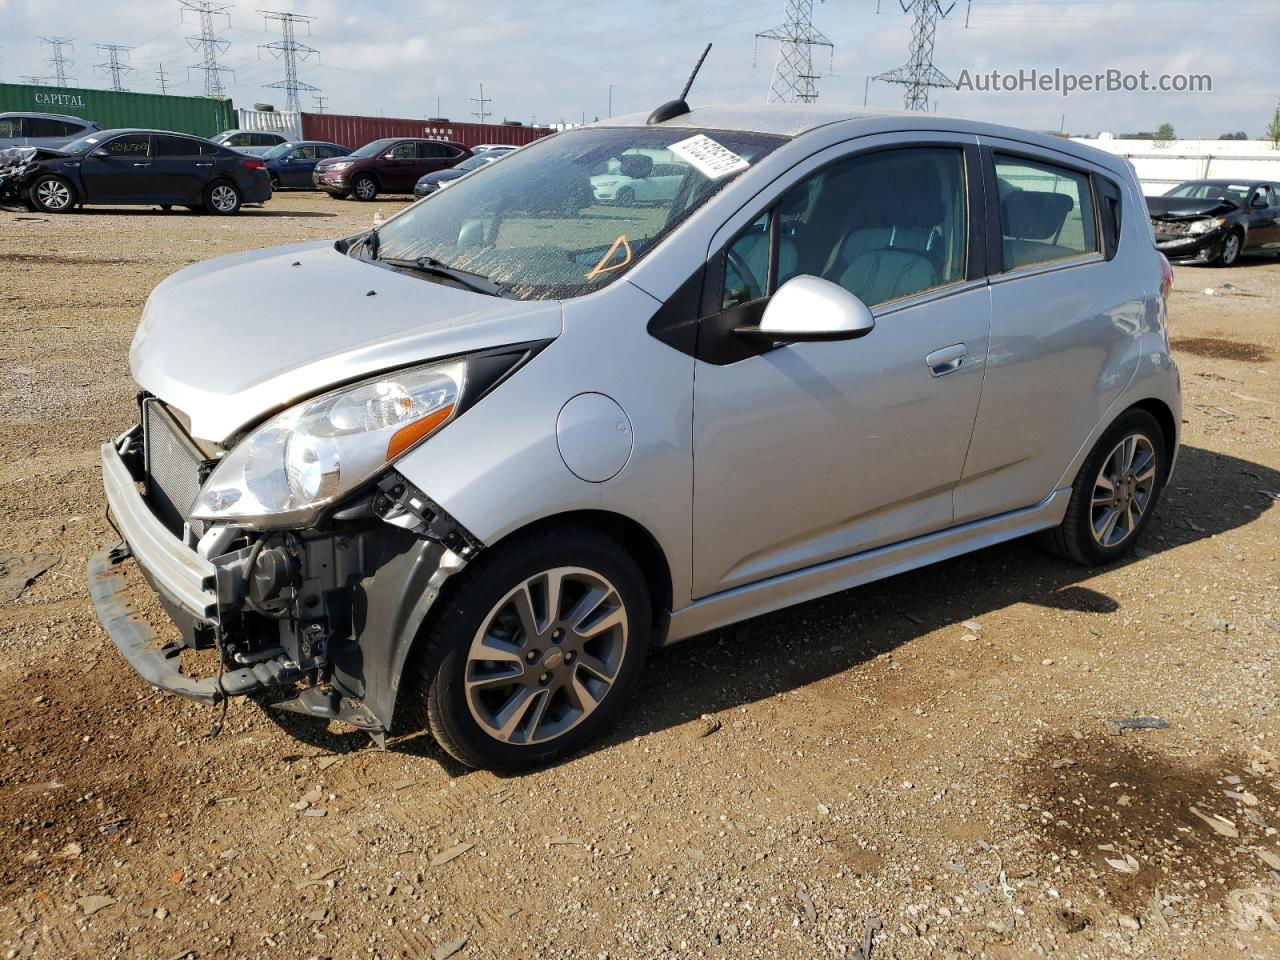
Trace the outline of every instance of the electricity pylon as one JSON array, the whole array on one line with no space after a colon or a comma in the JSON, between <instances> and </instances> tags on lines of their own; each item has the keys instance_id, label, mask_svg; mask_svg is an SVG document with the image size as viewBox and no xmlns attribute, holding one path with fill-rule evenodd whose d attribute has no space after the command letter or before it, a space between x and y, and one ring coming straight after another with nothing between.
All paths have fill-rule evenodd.
<instances>
[{"instance_id":1,"label":"electricity pylon","mask_svg":"<svg viewBox=\"0 0 1280 960\"><path fill-rule=\"evenodd\" d=\"M282 39L268 44L260 45L260 49L267 49L275 58L283 61L285 68L285 79L264 85L266 88L283 89L286 95L285 112L301 111L299 92L318 92L321 88L298 80L297 65L299 59L305 60L319 53L316 49L295 41L295 24L301 23L307 25L309 31L314 17L282 12L261 10L266 21L276 20L280 25Z\"/></svg>"},{"instance_id":2,"label":"electricity pylon","mask_svg":"<svg viewBox=\"0 0 1280 960\"><path fill-rule=\"evenodd\" d=\"M814 28L812 21L814 0L784 0L785 23L779 27L757 34L755 38L780 41L767 102L814 102L818 96L816 85L817 76L813 63L813 47L827 47L833 53L833 43L823 34Z\"/></svg>"},{"instance_id":3,"label":"electricity pylon","mask_svg":"<svg viewBox=\"0 0 1280 960\"><path fill-rule=\"evenodd\" d=\"M115 44L98 44L97 49L106 53L107 57L107 62L95 65L95 69L99 70L111 77L113 91L125 91L122 78L125 74L134 72L134 68L120 61L121 54L127 54L131 47Z\"/></svg>"},{"instance_id":4,"label":"electricity pylon","mask_svg":"<svg viewBox=\"0 0 1280 960\"><path fill-rule=\"evenodd\" d=\"M933 58L937 21L947 16L955 6L954 2L944 9L940 0L899 0L903 12L913 14L912 37L908 64L878 75L872 79L906 86L903 106L910 111L929 111L929 88L954 88L955 84L933 64Z\"/></svg>"},{"instance_id":5,"label":"electricity pylon","mask_svg":"<svg viewBox=\"0 0 1280 960\"><path fill-rule=\"evenodd\" d=\"M231 73L234 79L234 71L218 64L218 56L229 48L229 42L218 36L214 29L213 20L215 16L225 17L229 26L229 3L218 3L213 0L178 0L184 16L189 10L199 16L200 34L186 37L190 46L201 53L203 60L201 64L188 67L188 71L196 69L204 72L205 95L222 99L225 95L222 79L222 73Z\"/></svg>"}]
</instances>

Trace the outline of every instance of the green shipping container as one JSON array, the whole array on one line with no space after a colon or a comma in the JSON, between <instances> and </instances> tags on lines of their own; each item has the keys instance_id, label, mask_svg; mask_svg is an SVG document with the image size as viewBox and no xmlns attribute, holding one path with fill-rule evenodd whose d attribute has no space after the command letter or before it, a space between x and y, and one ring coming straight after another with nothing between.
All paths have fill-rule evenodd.
<instances>
[{"instance_id":1,"label":"green shipping container","mask_svg":"<svg viewBox=\"0 0 1280 960\"><path fill-rule=\"evenodd\" d=\"M230 99L152 94L53 86L0 83L0 112L32 112L65 114L94 122L102 129L124 128L129 127L183 132L208 137L236 126L236 114Z\"/></svg>"}]
</instances>

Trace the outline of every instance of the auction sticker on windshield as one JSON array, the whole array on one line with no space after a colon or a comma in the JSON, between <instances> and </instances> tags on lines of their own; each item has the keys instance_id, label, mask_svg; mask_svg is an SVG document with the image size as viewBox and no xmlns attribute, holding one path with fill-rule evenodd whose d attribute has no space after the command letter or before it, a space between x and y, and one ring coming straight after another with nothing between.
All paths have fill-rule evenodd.
<instances>
[{"instance_id":1,"label":"auction sticker on windshield","mask_svg":"<svg viewBox=\"0 0 1280 960\"><path fill-rule=\"evenodd\" d=\"M687 162L705 176L714 180L749 167L747 160L705 135L698 135L672 144L668 147L669 151Z\"/></svg>"}]
</instances>

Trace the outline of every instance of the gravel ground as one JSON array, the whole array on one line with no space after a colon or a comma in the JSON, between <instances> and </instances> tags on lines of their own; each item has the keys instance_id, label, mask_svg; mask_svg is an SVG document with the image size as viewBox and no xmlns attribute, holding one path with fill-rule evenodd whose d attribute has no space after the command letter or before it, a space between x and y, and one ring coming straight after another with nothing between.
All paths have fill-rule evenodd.
<instances>
[{"instance_id":1,"label":"gravel ground","mask_svg":"<svg viewBox=\"0 0 1280 960\"><path fill-rule=\"evenodd\" d=\"M133 422L126 350L147 291L179 266L226 252L352 233L398 201L367 205L289 193L233 219L106 208L47 220L0 212L0 584L47 567L18 597L0 593L0 884L0 953L7 957L554 958L858 958L869 935L873 957L1275 957L1280 955L1280 741L1274 695L1280 677L1278 575L1280 263L1255 260L1229 270L1178 268L1170 314L1185 390L1185 443L1174 480L1135 559L1104 571L1071 567L1020 541L756 620L655 654L641 692L612 737L556 767L512 779L458 769L423 736L374 751L360 734L270 715L250 701L233 703L224 733L210 740L211 710L150 691L122 662L94 618L82 576L88 555L111 539L96 471L96 444ZM1168 727L1123 730L1120 721L1151 716Z\"/></svg>"}]
</instances>

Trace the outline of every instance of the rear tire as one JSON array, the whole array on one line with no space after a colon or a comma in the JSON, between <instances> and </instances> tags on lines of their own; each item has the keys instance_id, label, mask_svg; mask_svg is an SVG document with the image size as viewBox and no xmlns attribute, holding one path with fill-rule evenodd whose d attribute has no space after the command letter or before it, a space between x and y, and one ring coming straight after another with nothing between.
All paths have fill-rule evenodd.
<instances>
[{"instance_id":1,"label":"rear tire","mask_svg":"<svg viewBox=\"0 0 1280 960\"><path fill-rule=\"evenodd\" d=\"M619 543L589 528L567 527L528 533L481 555L447 587L422 634L417 658L415 694L404 710L409 728L428 727L441 747L468 767L511 771L531 768L581 747L613 723L639 679L651 640L652 618L648 586L637 564Z\"/></svg>"},{"instance_id":2,"label":"rear tire","mask_svg":"<svg viewBox=\"0 0 1280 960\"><path fill-rule=\"evenodd\" d=\"M1104 432L1083 464L1075 480L1065 517L1059 526L1040 535L1041 544L1055 554L1089 567L1112 563L1130 552L1151 520L1169 471L1166 440L1158 421L1147 411L1134 408L1125 412Z\"/></svg>"},{"instance_id":3,"label":"rear tire","mask_svg":"<svg viewBox=\"0 0 1280 960\"><path fill-rule=\"evenodd\" d=\"M56 175L40 175L29 188L29 202L38 211L51 214L58 214L70 212L76 204L76 194L74 186L66 179Z\"/></svg>"},{"instance_id":4,"label":"rear tire","mask_svg":"<svg viewBox=\"0 0 1280 960\"><path fill-rule=\"evenodd\" d=\"M207 212L217 215L231 215L236 213L241 209L242 197L240 191L232 184L226 181L216 181L207 186L204 193L204 207Z\"/></svg>"},{"instance_id":5,"label":"rear tire","mask_svg":"<svg viewBox=\"0 0 1280 960\"><path fill-rule=\"evenodd\" d=\"M379 191L378 181L371 174L359 174L352 183L351 195L358 200L367 202L376 199Z\"/></svg>"}]
</instances>

